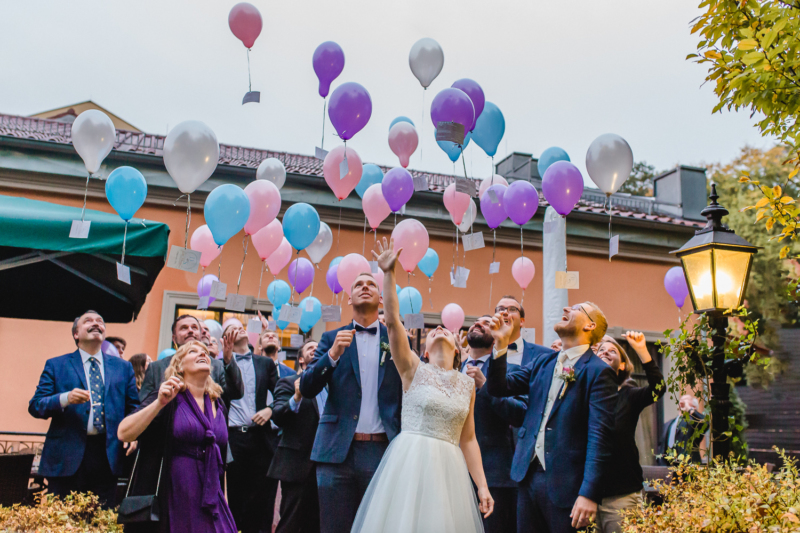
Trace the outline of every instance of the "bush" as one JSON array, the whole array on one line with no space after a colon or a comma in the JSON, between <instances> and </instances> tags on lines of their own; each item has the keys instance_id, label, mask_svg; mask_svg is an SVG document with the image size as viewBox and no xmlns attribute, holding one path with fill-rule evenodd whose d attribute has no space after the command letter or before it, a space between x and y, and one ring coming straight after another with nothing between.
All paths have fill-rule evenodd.
<instances>
[{"instance_id":1,"label":"bush","mask_svg":"<svg viewBox=\"0 0 800 533\"><path fill-rule=\"evenodd\" d=\"M0 531L7 532L26 532L49 533L74 532L123 532L122 526L117 524L115 510L101 510L97 496L90 494L73 493L62 500L52 495L37 496L37 503L31 507L18 504L11 507L0 507Z\"/></svg>"}]
</instances>

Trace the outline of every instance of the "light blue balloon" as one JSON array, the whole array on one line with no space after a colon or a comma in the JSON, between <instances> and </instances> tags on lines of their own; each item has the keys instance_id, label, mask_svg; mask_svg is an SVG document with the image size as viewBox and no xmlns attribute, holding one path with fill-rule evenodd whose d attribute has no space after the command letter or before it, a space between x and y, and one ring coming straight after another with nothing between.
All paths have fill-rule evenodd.
<instances>
[{"instance_id":1,"label":"light blue balloon","mask_svg":"<svg viewBox=\"0 0 800 533\"><path fill-rule=\"evenodd\" d=\"M290 300L292 291L289 285L284 280L275 280L268 285L267 292L267 297L274 307L279 308Z\"/></svg>"},{"instance_id":2,"label":"light blue balloon","mask_svg":"<svg viewBox=\"0 0 800 533\"><path fill-rule=\"evenodd\" d=\"M399 285L400 284L396 284L396 291L398 295L399 295L402 289Z\"/></svg>"},{"instance_id":3,"label":"light blue balloon","mask_svg":"<svg viewBox=\"0 0 800 533\"><path fill-rule=\"evenodd\" d=\"M436 141L439 146L448 156L452 162L456 162L461 155L462 151L462 148L458 145L450 141L440 141ZM468 132L465 136L464 140L463 149L467 147L472 137L472 132ZM434 137L437 131L434 128Z\"/></svg>"},{"instance_id":4,"label":"light blue balloon","mask_svg":"<svg viewBox=\"0 0 800 533\"><path fill-rule=\"evenodd\" d=\"M329 269L334 266L339 264L343 259L343 256L338 256L332 260L329 266Z\"/></svg>"},{"instance_id":5,"label":"light blue balloon","mask_svg":"<svg viewBox=\"0 0 800 533\"><path fill-rule=\"evenodd\" d=\"M309 296L300 301L300 307L302 311L302 317L298 327L305 333L311 330L321 318L321 303L317 298ZM307 310L306 306L309 301L313 302L313 308L311 312Z\"/></svg>"},{"instance_id":6,"label":"light blue balloon","mask_svg":"<svg viewBox=\"0 0 800 533\"><path fill-rule=\"evenodd\" d=\"M398 296L401 317L407 314L419 313L421 310L423 301L420 293L416 288L410 287L405 287L400 292Z\"/></svg>"},{"instance_id":7,"label":"light blue balloon","mask_svg":"<svg viewBox=\"0 0 800 533\"><path fill-rule=\"evenodd\" d=\"M173 355L177 352L175 351L177 350L170 348L164 350L158 355L157 360L160 360Z\"/></svg>"},{"instance_id":8,"label":"light blue balloon","mask_svg":"<svg viewBox=\"0 0 800 533\"><path fill-rule=\"evenodd\" d=\"M374 164L365 164L363 166L362 177L355 189L358 195L362 198L369 187L374 184L379 184L382 182L384 175L380 168Z\"/></svg>"},{"instance_id":9,"label":"light blue balloon","mask_svg":"<svg viewBox=\"0 0 800 533\"><path fill-rule=\"evenodd\" d=\"M123 220L129 221L143 204L147 194L147 184L144 177L137 169L127 166L123 166L115 169L109 176L106 182L105 188L107 198L110 204Z\"/></svg>"},{"instance_id":10,"label":"light blue balloon","mask_svg":"<svg viewBox=\"0 0 800 533\"><path fill-rule=\"evenodd\" d=\"M243 229L249 217L250 211L250 202L247 196L241 188L232 184L224 184L215 188L208 196L205 202L204 211L205 220L217 245L222 246L233 236Z\"/></svg>"},{"instance_id":11,"label":"light blue balloon","mask_svg":"<svg viewBox=\"0 0 800 533\"><path fill-rule=\"evenodd\" d=\"M434 273L438 267L439 263L439 258L437 253L432 248L428 248L425 254L422 259L418 262L418 266L425 275L430 278Z\"/></svg>"},{"instance_id":12,"label":"light blue balloon","mask_svg":"<svg viewBox=\"0 0 800 533\"><path fill-rule=\"evenodd\" d=\"M288 208L284 215L282 222L284 235L293 248L299 251L304 249L314 241L319 233L320 225L320 218L315 208L306 203L297 203Z\"/></svg>"},{"instance_id":13,"label":"light blue balloon","mask_svg":"<svg viewBox=\"0 0 800 533\"><path fill-rule=\"evenodd\" d=\"M565 161L569 162L570 160L569 156L566 151L559 147L551 147L542 152L542 153L538 160L537 167L540 176L544 176L545 172L549 166L558 161Z\"/></svg>"},{"instance_id":14,"label":"light blue balloon","mask_svg":"<svg viewBox=\"0 0 800 533\"><path fill-rule=\"evenodd\" d=\"M473 130L473 139L479 147L483 149L488 156L493 157L496 153L498 147L503 137L505 129L505 122L503 114L495 104L487 101L483 111L479 117Z\"/></svg>"},{"instance_id":15,"label":"light blue balloon","mask_svg":"<svg viewBox=\"0 0 800 533\"><path fill-rule=\"evenodd\" d=\"M400 122L406 122L414 126L414 122L409 118L404 116L399 116L393 120L390 125L389 129L391 130L392 127L396 124Z\"/></svg>"},{"instance_id":16,"label":"light blue balloon","mask_svg":"<svg viewBox=\"0 0 800 533\"><path fill-rule=\"evenodd\" d=\"M283 330L289 327L290 323L287 321L277 321L276 324L277 328ZM279 315L281 306L279 306L274 308L273 313L273 319L276 319Z\"/></svg>"}]
</instances>

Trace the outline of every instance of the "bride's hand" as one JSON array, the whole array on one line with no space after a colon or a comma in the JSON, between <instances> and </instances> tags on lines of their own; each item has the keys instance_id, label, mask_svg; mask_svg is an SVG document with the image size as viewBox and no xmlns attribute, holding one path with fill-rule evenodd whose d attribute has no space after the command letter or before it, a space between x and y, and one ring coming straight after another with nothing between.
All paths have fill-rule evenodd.
<instances>
[{"instance_id":1,"label":"bride's hand","mask_svg":"<svg viewBox=\"0 0 800 533\"><path fill-rule=\"evenodd\" d=\"M378 263L379 268L384 272L394 271L395 265L398 257L403 249L401 248L395 252L393 249L393 240L388 241L384 236L382 242L378 240L378 245L379 253L372 251L374 257Z\"/></svg>"},{"instance_id":2,"label":"bride's hand","mask_svg":"<svg viewBox=\"0 0 800 533\"><path fill-rule=\"evenodd\" d=\"M485 519L492 514L494 506L494 501L489 492L488 487L483 487L478 489L479 509Z\"/></svg>"}]
</instances>

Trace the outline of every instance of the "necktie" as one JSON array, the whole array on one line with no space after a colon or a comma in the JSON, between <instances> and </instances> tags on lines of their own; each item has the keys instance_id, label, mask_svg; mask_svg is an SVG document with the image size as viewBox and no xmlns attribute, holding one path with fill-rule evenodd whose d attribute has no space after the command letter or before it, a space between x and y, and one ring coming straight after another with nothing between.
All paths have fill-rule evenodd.
<instances>
[{"instance_id":1,"label":"necktie","mask_svg":"<svg viewBox=\"0 0 800 533\"><path fill-rule=\"evenodd\" d=\"M479 369L482 369L483 365L483 361L471 359L467 361L467 365L469 365L479 367Z\"/></svg>"},{"instance_id":2,"label":"necktie","mask_svg":"<svg viewBox=\"0 0 800 533\"><path fill-rule=\"evenodd\" d=\"M370 327L366 328L356 323L355 327L355 331L358 332L364 332L373 335L377 333L377 327Z\"/></svg>"},{"instance_id":3,"label":"necktie","mask_svg":"<svg viewBox=\"0 0 800 533\"><path fill-rule=\"evenodd\" d=\"M104 410L104 383L100 372L100 368L96 358L90 357L90 387L93 415L92 424L98 433L105 433Z\"/></svg>"}]
</instances>

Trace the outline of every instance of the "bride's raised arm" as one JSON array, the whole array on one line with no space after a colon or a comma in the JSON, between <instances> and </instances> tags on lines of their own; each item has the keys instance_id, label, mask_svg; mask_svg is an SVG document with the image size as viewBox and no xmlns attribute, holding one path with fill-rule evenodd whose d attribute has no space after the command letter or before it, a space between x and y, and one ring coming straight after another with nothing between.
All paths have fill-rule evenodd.
<instances>
[{"instance_id":1,"label":"bride's raised arm","mask_svg":"<svg viewBox=\"0 0 800 533\"><path fill-rule=\"evenodd\" d=\"M401 321L398 296L394 288L396 284L395 279L395 267L398 257L402 252L402 247L395 252L393 248L393 240L388 242L385 236L382 242L378 241L379 253L372 252L379 266L384 273L384 287L389 288L384 291L383 299L384 307L384 315L388 332L392 358L401 377L404 390L408 390L413 380L414 375L420 363L420 359L410 348L406 330Z\"/></svg>"}]
</instances>

